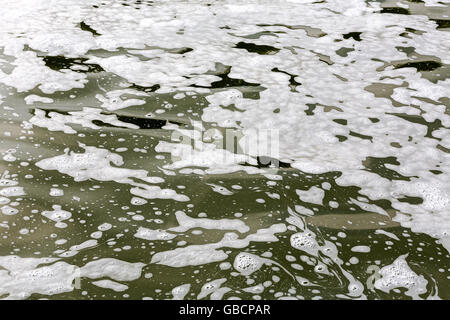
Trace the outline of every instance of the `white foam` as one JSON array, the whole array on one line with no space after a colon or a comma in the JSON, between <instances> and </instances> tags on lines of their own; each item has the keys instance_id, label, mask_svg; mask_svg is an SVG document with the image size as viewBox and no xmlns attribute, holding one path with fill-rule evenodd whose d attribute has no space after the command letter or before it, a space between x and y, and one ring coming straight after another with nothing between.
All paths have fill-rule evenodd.
<instances>
[{"instance_id":1,"label":"white foam","mask_svg":"<svg viewBox=\"0 0 450 320\"><path fill-rule=\"evenodd\" d=\"M260 242L267 242L278 241L278 239L275 235L275 233L281 233L286 231L286 226L283 224L275 224L268 228L264 229L260 229L255 233L249 235L243 239L239 239L236 233L226 233L221 241L215 243L211 243L200 245L191 245L186 247L178 248L171 250L158 252L152 256L151 263L155 263L175 267L182 267L192 265L201 265L225 260L229 256L224 251L219 249L223 247L242 248L248 246L251 241Z\"/></svg>"},{"instance_id":2,"label":"white foam","mask_svg":"<svg viewBox=\"0 0 450 320\"><path fill-rule=\"evenodd\" d=\"M59 197L64 195L64 191L61 189L55 188L51 188L49 194L51 196L55 197Z\"/></svg>"},{"instance_id":3,"label":"white foam","mask_svg":"<svg viewBox=\"0 0 450 320\"><path fill-rule=\"evenodd\" d=\"M175 235L163 230L154 230L143 227L139 227L137 231L134 235L134 237L147 240L170 240L176 237L176 235Z\"/></svg>"},{"instance_id":4,"label":"white foam","mask_svg":"<svg viewBox=\"0 0 450 320\"><path fill-rule=\"evenodd\" d=\"M398 288L404 288L409 289L404 293L414 299L420 299L420 295L427 292L427 288L428 281L421 275L417 275L409 266L405 259L406 259L407 255L401 255L392 264L382 267L379 273L382 277L376 280L374 284L376 288L385 292L389 292L393 289Z\"/></svg>"},{"instance_id":5,"label":"white foam","mask_svg":"<svg viewBox=\"0 0 450 320\"><path fill-rule=\"evenodd\" d=\"M1 207L0 210L4 215L15 215L20 212L19 211L19 210L10 206L6 205Z\"/></svg>"},{"instance_id":6,"label":"white foam","mask_svg":"<svg viewBox=\"0 0 450 320\"><path fill-rule=\"evenodd\" d=\"M297 189L296 192L300 199L301 200L305 202L314 203L314 204L323 205L323 199L325 195L325 191L317 187L314 186L307 190L306 191Z\"/></svg>"},{"instance_id":7,"label":"white foam","mask_svg":"<svg viewBox=\"0 0 450 320\"><path fill-rule=\"evenodd\" d=\"M128 184L135 187L130 189L131 193L137 196L148 199L160 198L163 199L172 199L178 201L189 201L187 196L178 194L177 192L171 189L162 189L157 186L150 186L146 184L135 182L133 178L141 180L150 183L159 183L164 180L159 177L149 177L147 170L140 170L121 168L116 167L123 165L123 158L119 154L113 153L107 150L90 146L80 145L85 149L85 153L79 153L71 152L67 149L63 155L56 156L38 161L35 165L44 170L56 170L61 173L66 174L74 178L74 181L84 181L90 179L101 181L114 181L124 184ZM111 163L116 165L112 167Z\"/></svg>"},{"instance_id":8,"label":"white foam","mask_svg":"<svg viewBox=\"0 0 450 320\"><path fill-rule=\"evenodd\" d=\"M316 256L319 249L319 245L316 240L316 235L312 232L308 230L306 230L306 231L293 234L290 239L291 245L294 248L304 251L308 253Z\"/></svg>"},{"instance_id":9,"label":"white foam","mask_svg":"<svg viewBox=\"0 0 450 320\"><path fill-rule=\"evenodd\" d=\"M34 104L35 102L48 103L53 103L54 101L53 99L45 97L37 96L39 95L33 95L33 94L25 97L24 99L27 105Z\"/></svg>"},{"instance_id":10,"label":"white foam","mask_svg":"<svg viewBox=\"0 0 450 320\"><path fill-rule=\"evenodd\" d=\"M114 126L135 129L140 128L136 125L118 120L116 115L112 115L102 114L102 109L85 107L80 111L70 111L67 115L56 112L49 112L47 116L44 110L35 109L33 117L29 119L29 122L34 125L39 127L46 128L50 131L61 131L67 134L74 134L78 132L67 124L72 124L81 125L82 127L97 130L101 129L101 127L93 123L93 121L100 121Z\"/></svg>"},{"instance_id":11,"label":"white foam","mask_svg":"<svg viewBox=\"0 0 450 320\"><path fill-rule=\"evenodd\" d=\"M249 227L242 221L238 219L218 219L218 220L203 218L193 218L188 216L184 211L178 211L175 213L179 226L168 229L171 231L178 232L185 232L191 229L195 228L199 228L217 230L235 230L242 233L249 231Z\"/></svg>"},{"instance_id":12,"label":"white foam","mask_svg":"<svg viewBox=\"0 0 450 320\"><path fill-rule=\"evenodd\" d=\"M90 248L97 246L98 242L97 240L92 239L84 241L80 244L76 245L70 247L70 251L74 251L78 252L78 251Z\"/></svg>"},{"instance_id":13,"label":"white foam","mask_svg":"<svg viewBox=\"0 0 450 320\"><path fill-rule=\"evenodd\" d=\"M378 234L382 234L388 236L388 237L398 241L400 241L400 239L394 234L385 230L381 229L378 229L374 231L376 232L374 233Z\"/></svg>"},{"instance_id":14,"label":"white foam","mask_svg":"<svg viewBox=\"0 0 450 320\"><path fill-rule=\"evenodd\" d=\"M51 211L42 211L42 215L51 220L57 222L63 221L71 218L72 216L71 212L62 209L60 205L54 205L52 206L53 210Z\"/></svg>"},{"instance_id":15,"label":"white foam","mask_svg":"<svg viewBox=\"0 0 450 320\"><path fill-rule=\"evenodd\" d=\"M23 187L15 186L13 187L7 187L0 189L0 195L6 197L16 197L25 195L25 193Z\"/></svg>"},{"instance_id":16,"label":"white foam","mask_svg":"<svg viewBox=\"0 0 450 320\"><path fill-rule=\"evenodd\" d=\"M93 281L92 284L98 287L110 289L117 292L122 292L127 290L128 288L128 286L117 282L106 279L104 280Z\"/></svg>"},{"instance_id":17,"label":"white foam","mask_svg":"<svg viewBox=\"0 0 450 320\"><path fill-rule=\"evenodd\" d=\"M245 252L240 252L235 258L233 265L234 268L243 275L249 275L256 271L260 269L263 263L259 257L253 254Z\"/></svg>"},{"instance_id":18,"label":"white foam","mask_svg":"<svg viewBox=\"0 0 450 320\"><path fill-rule=\"evenodd\" d=\"M201 289L200 293L197 296L197 300L203 299L204 298L210 294L216 292L225 281L226 283L227 279L225 278L220 278L204 284Z\"/></svg>"},{"instance_id":19,"label":"white foam","mask_svg":"<svg viewBox=\"0 0 450 320\"><path fill-rule=\"evenodd\" d=\"M222 186L217 185L213 184L207 184L211 186L212 186L214 192L216 192L223 195L232 195L233 193L233 192Z\"/></svg>"},{"instance_id":20,"label":"white foam","mask_svg":"<svg viewBox=\"0 0 450 320\"><path fill-rule=\"evenodd\" d=\"M364 253L369 253L371 250L369 246L359 245L360 246L355 246L351 248L352 253L353 252Z\"/></svg>"},{"instance_id":21,"label":"white foam","mask_svg":"<svg viewBox=\"0 0 450 320\"><path fill-rule=\"evenodd\" d=\"M106 93L106 97L100 94L97 94L96 97L102 103L102 107L110 111L114 111L132 106L141 105L145 104L145 100L139 99L126 99L124 100L120 97L126 94L129 95L146 96L148 95L143 92L131 89L124 89L120 90L116 90L110 91Z\"/></svg>"},{"instance_id":22,"label":"white foam","mask_svg":"<svg viewBox=\"0 0 450 320\"><path fill-rule=\"evenodd\" d=\"M190 290L191 286L190 284L184 284L173 288L171 292L173 296L173 300L183 300Z\"/></svg>"},{"instance_id":23,"label":"white foam","mask_svg":"<svg viewBox=\"0 0 450 320\"><path fill-rule=\"evenodd\" d=\"M49 258L21 258L17 256L4 256L0 258L0 265L7 270L0 270L0 294L7 294L6 299L26 299L35 293L45 295L52 295L66 292L70 292L74 290L73 281L76 277L76 268L73 266L64 262L54 262L59 259ZM42 264L50 264L45 266L39 267Z\"/></svg>"},{"instance_id":24,"label":"white foam","mask_svg":"<svg viewBox=\"0 0 450 320\"><path fill-rule=\"evenodd\" d=\"M141 276L142 268L146 265L142 263L131 263L112 258L104 258L89 262L81 268L81 276L93 279L108 277L114 280L119 281L132 281L137 279Z\"/></svg>"},{"instance_id":25,"label":"white foam","mask_svg":"<svg viewBox=\"0 0 450 320\"><path fill-rule=\"evenodd\" d=\"M69 70L62 72L55 71L43 65L41 58L38 58L35 52L29 51L25 51L16 55L16 59L12 64L16 66L11 73L7 74L0 70L0 83L16 88L18 92L24 92L37 87L44 93L49 94L59 91L66 91L75 88L83 88L86 82L86 75Z\"/></svg>"},{"instance_id":26,"label":"white foam","mask_svg":"<svg viewBox=\"0 0 450 320\"><path fill-rule=\"evenodd\" d=\"M112 227L113 226L109 223L104 223L98 226L98 230L103 231L107 231L111 229Z\"/></svg>"}]
</instances>

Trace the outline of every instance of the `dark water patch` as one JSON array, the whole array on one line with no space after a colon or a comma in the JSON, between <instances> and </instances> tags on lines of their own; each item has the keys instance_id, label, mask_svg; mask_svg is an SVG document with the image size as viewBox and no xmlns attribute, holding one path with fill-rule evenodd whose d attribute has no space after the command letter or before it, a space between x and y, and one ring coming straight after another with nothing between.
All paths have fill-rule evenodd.
<instances>
[{"instance_id":1,"label":"dark water patch","mask_svg":"<svg viewBox=\"0 0 450 320\"><path fill-rule=\"evenodd\" d=\"M258 164L254 165L248 163L242 164L245 166L250 166L260 168L274 168L272 167L279 168L291 168L290 164L271 157L265 156L257 156L256 161L257 159L257 163Z\"/></svg>"},{"instance_id":2,"label":"dark water patch","mask_svg":"<svg viewBox=\"0 0 450 320\"><path fill-rule=\"evenodd\" d=\"M381 10L380 13L398 14L406 15L410 15L410 11L408 9L396 7L386 7Z\"/></svg>"},{"instance_id":3,"label":"dark water patch","mask_svg":"<svg viewBox=\"0 0 450 320\"><path fill-rule=\"evenodd\" d=\"M347 120L345 119L333 119L333 121L337 123L345 126L346 124L347 126Z\"/></svg>"},{"instance_id":4,"label":"dark water patch","mask_svg":"<svg viewBox=\"0 0 450 320\"><path fill-rule=\"evenodd\" d=\"M259 45L252 43L242 42L240 42L236 44L235 48L248 50L246 51L253 53L257 53L261 55L273 54L278 53L280 49L271 46L265 45Z\"/></svg>"},{"instance_id":5,"label":"dark water patch","mask_svg":"<svg viewBox=\"0 0 450 320\"><path fill-rule=\"evenodd\" d=\"M425 136L426 137L434 139L441 141L442 139L435 137L432 135L433 131L437 130L441 128L445 128L442 124L441 120L437 119L432 122L428 122L422 117L418 115L412 115L397 113L386 113L388 114L396 116L404 120L414 123L423 125L427 127L427 132Z\"/></svg>"},{"instance_id":6,"label":"dark water patch","mask_svg":"<svg viewBox=\"0 0 450 320\"><path fill-rule=\"evenodd\" d=\"M369 118L369 119L372 123L376 123L380 121L378 118Z\"/></svg>"},{"instance_id":7,"label":"dark water patch","mask_svg":"<svg viewBox=\"0 0 450 320\"><path fill-rule=\"evenodd\" d=\"M247 39L258 39L262 36L270 36L279 37L275 34L278 33L286 33L282 31L275 32L267 31L263 31L261 32L260 32L252 34L242 36L238 36L239 37ZM233 34L231 35L236 36L238 35Z\"/></svg>"},{"instance_id":8,"label":"dark water patch","mask_svg":"<svg viewBox=\"0 0 450 320\"><path fill-rule=\"evenodd\" d=\"M309 107L307 108L309 109L305 110L306 115L310 116L314 115L314 111L317 106L317 104L305 104Z\"/></svg>"},{"instance_id":9,"label":"dark water patch","mask_svg":"<svg viewBox=\"0 0 450 320\"><path fill-rule=\"evenodd\" d=\"M245 111L239 108L234 104L231 104L227 106L222 106L223 109L229 110L235 112L243 112Z\"/></svg>"},{"instance_id":10,"label":"dark water patch","mask_svg":"<svg viewBox=\"0 0 450 320\"><path fill-rule=\"evenodd\" d=\"M356 49L351 48L343 47L341 48L337 50L336 49L336 54L337 54L342 57L347 57L349 52L351 52L355 50Z\"/></svg>"},{"instance_id":11,"label":"dark water patch","mask_svg":"<svg viewBox=\"0 0 450 320\"><path fill-rule=\"evenodd\" d=\"M415 33L413 34L421 35L425 33L424 31L413 29L415 28L410 28L406 27L405 30L406 31L410 33Z\"/></svg>"},{"instance_id":12,"label":"dark water patch","mask_svg":"<svg viewBox=\"0 0 450 320\"><path fill-rule=\"evenodd\" d=\"M265 156L258 156L257 159L257 166L258 168L269 167L273 165L277 167L284 168L291 168L291 165L288 163L281 161L280 160Z\"/></svg>"},{"instance_id":13,"label":"dark water patch","mask_svg":"<svg viewBox=\"0 0 450 320\"><path fill-rule=\"evenodd\" d=\"M169 53L180 54L188 53L189 52L193 51L193 49L188 47L182 47L184 48L170 49L168 51Z\"/></svg>"},{"instance_id":14,"label":"dark water patch","mask_svg":"<svg viewBox=\"0 0 450 320\"><path fill-rule=\"evenodd\" d=\"M356 41L361 41L360 34L361 36L362 32L349 32L351 33L343 34L343 37L344 39L348 39L352 38Z\"/></svg>"},{"instance_id":15,"label":"dark water patch","mask_svg":"<svg viewBox=\"0 0 450 320\"><path fill-rule=\"evenodd\" d=\"M283 73L290 76L289 83L290 81L290 85L289 86L291 90L291 92L297 92L296 89L297 86L301 85L303 85L295 80L296 75L291 74L285 71L281 70L277 68L274 68L270 71L274 72L278 72Z\"/></svg>"},{"instance_id":16,"label":"dark water patch","mask_svg":"<svg viewBox=\"0 0 450 320\"><path fill-rule=\"evenodd\" d=\"M348 82L348 79L337 74L333 73L334 76L340 80L344 82Z\"/></svg>"},{"instance_id":17,"label":"dark water patch","mask_svg":"<svg viewBox=\"0 0 450 320\"><path fill-rule=\"evenodd\" d=\"M402 85L393 84L385 83L374 83L364 88L364 90L365 90L372 93L375 97L380 98L386 98L391 100L394 107L395 106L404 106L404 104L398 102L392 99L392 95L394 91L394 89L401 87L406 87L409 85L405 82L403 82Z\"/></svg>"},{"instance_id":18,"label":"dark water patch","mask_svg":"<svg viewBox=\"0 0 450 320\"><path fill-rule=\"evenodd\" d=\"M409 38L411 39L410 35L409 35L410 33L414 34L421 35L425 33L424 31L413 29L415 28L410 28L406 27L404 32L399 35L403 37Z\"/></svg>"},{"instance_id":19,"label":"dark water patch","mask_svg":"<svg viewBox=\"0 0 450 320\"><path fill-rule=\"evenodd\" d=\"M160 85L158 84L156 84L152 86L146 87L148 86L141 86L136 84L132 84L129 88L135 89L139 91L142 91L148 93L154 92L159 89L160 89Z\"/></svg>"},{"instance_id":20,"label":"dark water patch","mask_svg":"<svg viewBox=\"0 0 450 320\"><path fill-rule=\"evenodd\" d=\"M229 75L231 71L231 66L224 66L224 70L225 69L222 73L218 74L213 74L220 78L222 79L214 82L212 82L210 86L192 85L191 84L192 87L203 88L207 88L220 89L234 87L257 87L261 85L258 83L251 83L246 81L242 79L238 79L229 77ZM266 90L262 86L260 91Z\"/></svg>"},{"instance_id":21,"label":"dark water patch","mask_svg":"<svg viewBox=\"0 0 450 320\"><path fill-rule=\"evenodd\" d=\"M445 147L440 144L439 144L435 147L438 149L446 153L450 154L450 149Z\"/></svg>"},{"instance_id":22,"label":"dark water patch","mask_svg":"<svg viewBox=\"0 0 450 320\"><path fill-rule=\"evenodd\" d=\"M75 72L84 73L93 73L104 72L104 69L100 65L92 63L87 63L88 58L68 58L64 56L59 55L57 56L46 56L42 58L46 66L53 70L58 71L65 69L70 69ZM80 66L84 69L72 68L76 66Z\"/></svg>"},{"instance_id":23,"label":"dark water patch","mask_svg":"<svg viewBox=\"0 0 450 320\"><path fill-rule=\"evenodd\" d=\"M41 108L37 109L33 108L35 109L30 109L29 113L33 115L36 115L36 111L39 110L44 111L45 115L45 117L49 117L49 114L52 113L57 113L63 115L70 115L68 111L64 111L56 109L47 109Z\"/></svg>"},{"instance_id":24,"label":"dark water patch","mask_svg":"<svg viewBox=\"0 0 450 320\"><path fill-rule=\"evenodd\" d=\"M116 115L118 120L124 122L136 125L141 129L160 129L166 125L167 123L178 124L176 125L181 125L183 124L173 121L165 120L161 119L157 119L147 118L132 116ZM113 126L111 125L103 122L99 120L94 120L93 123L99 126Z\"/></svg>"},{"instance_id":25,"label":"dark water patch","mask_svg":"<svg viewBox=\"0 0 450 320\"><path fill-rule=\"evenodd\" d=\"M247 99L258 100L260 99L260 92L265 90L265 88L261 87L260 88L256 87L254 87L256 91L244 91L242 92L243 96L243 98ZM239 121L236 122L239 126L241 122Z\"/></svg>"},{"instance_id":26,"label":"dark water patch","mask_svg":"<svg viewBox=\"0 0 450 320\"><path fill-rule=\"evenodd\" d=\"M349 139L345 136L341 135L337 135L334 137L338 138L339 143L340 142L343 142Z\"/></svg>"},{"instance_id":27,"label":"dark water patch","mask_svg":"<svg viewBox=\"0 0 450 320\"><path fill-rule=\"evenodd\" d=\"M364 170L375 173L384 178L391 180L397 180L410 181L410 177L406 177L391 169L386 167L386 164L395 165L397 166L401 164L398 162L396 157L387 157L383 158L371 157L367 157L362 163L366 169Z\"/></svg>"},{"instance_id":28,"label":"dark water patch","mask_svg":"<svg viewBox=\"0 0 450 320\"><path fill-rule=\"evenodd\" d=\"M157 119L142 117L133 116L119 115L114 113L102 112L100 114L109 116L114 114L119 121L136 125L141 129L160 129L169 123L184 126L184 124L175 121L162 119ZM44 109L40 108L39 110L45 111L45 116L49 117L51 113L55 113L68 116L71 115L71 111L64 111L56 109ZM112 124L103 122L102 120L92 120L92 123L98 126L105 127L122 127ZM34 115L36 114L36 109L33 109L29 112Z\"/></svg>"},{"instance_id":29,"label":"dark water patch","mask_svg":"<svg viewBox=\"0 0 450 320\"><path fill-rule=\"evenodd\" d=\"M396 46L398 47L394 47L399 51L405 53L409 56L410 56L410 55L415 53L415 48L413 47L408 47Z\"/></svg>"},{"instance_id":30,"label":"dark water patch","mask_svg":"<svg viewBox=\"0 0 450 320\"><path fill-rule=\"evenodd\" d=\"M177 54L182 55L193 51L195 49L187 47L177 48L167 48L155 46L148 47L143 50L162 50L168 53L173 54ZM155 59L160 57L159 55L156 57L149 57L143 54L136 50L137 51L134 51L132 55L136 57L141 61L147 61ZM106 51L101 52L100 50L95 50L97 51L88 52L97 56L101 55L104 57L111 57L112 55L110 51ZM114 56L121 55L125 55L129 56L130 54L127 48L124 48L120 49L116 50L118 51L114 51Z\"/></svg>"},{"instance_id":31,"label":"dark water patch","mask_svg":"<svg viewBox=\"0 0 450 320\"><path fill-rule=\"evenodd\" d=\"M154 3L154 1L148 0L145 1L141 0L124 0L125 2L127 1L131 2L131 3L139 6L142 5L152 6Z\"/></svg>"},{"instance_id":32,"label":"dark water patch","mask_svg":"<svg viewBox=\"0 0 450 320\"><path fill-rule=\"evenodd\" d=\"M423 203L423 199L419 197L405 196L396 200L403 202L410 203L408 204L415 205L419 205Z\"/></svg>"},{"instance_id":33,"label":"dark water patch","mask_svg":"<svg viewBox=\"0 0 450 320\"><path fill-rule=\"evenodd\" d=\"M423 71L432 71L442 66L442 64L436 61L421 61L419 62L410 62L402 64L395 66L395 69L406 68L416 68L418 72Z\"/></svg>"},{"instance_id":34,"label":"dark water patch","mask_svg":"<svg viewBox=\"0 0 450 320\"><path fill-rule=\"evenodd\" d=\"M296 25L276 24L257 24L257 26L262 27L284 27L291 30L304 30L307 34L308 36L318 38L327 35L327 33L323 32L321 29L303 25Z\"/></svg>"},{"instance_id":35,"label":"dark water patch","mask_svg":"<svg viewBox=\"0 0 450 320\"><path fill-rule=\"evenodd\" d=\"M87 24L83 21L81 23L80 21L80 26L81 30L89 32L95 36L100 36L101 34L99 33L94 29Z\"/></svg>"},{"instance_id":36,"label":"dark water patch","mask_svg":"<svg viewBox=\"0 0 450 320\"><path fill-rule=\"evenodd\" d=\"M325 55L314 51L312 49L311 52L315 54L315 55L319 57L319 61L326 63L328 65L332 65L335 63L331 60L330 56Z\"/></svg>"},{"instance_id":37,"label":"dark water patch","mask_svg":"<svg viewBox=\"0 0 450 320\"><path fill-rule=\"evenodd\" d=\"M373 137L369 136L354 132L355 131L350 131L349 135L362 139L371 141L372 142Z\"/></svg>"},{"instance_id":38,"label":"dark water patch","mask_svg":"<svg viewBox=\"0 0 450 320\"><path fill-rule=\"evenodd\" d=\"M440 19L429 19L435 22L438 25L437 29L439 29L450 28L450 20Z\"/></svg>"}]
</instances>

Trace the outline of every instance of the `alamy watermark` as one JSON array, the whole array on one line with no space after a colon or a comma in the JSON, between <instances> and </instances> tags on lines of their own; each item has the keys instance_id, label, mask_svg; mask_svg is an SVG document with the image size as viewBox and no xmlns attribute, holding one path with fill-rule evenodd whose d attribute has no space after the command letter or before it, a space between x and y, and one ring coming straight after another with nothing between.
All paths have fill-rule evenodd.
<instances>
[{"instance_id":1,"label":"alamy watermark","mask_svg":"<svg viewBox=\"0 0 450 320\"><path fill-rule=\"evenodd\" d=\"M241 130L232 128L210 128L205 130L203 126L198 124L194 126L194 130L176 130L172 132L171 141L179 144L171 151L171 160L175 163L179 161L188 161L190 165L207 166L212 163L218 166L222 165L225 166L237 164L243 164L276 171L280 166L280 135L278 129L245 129Z\"/></svg>"}]
</instances>

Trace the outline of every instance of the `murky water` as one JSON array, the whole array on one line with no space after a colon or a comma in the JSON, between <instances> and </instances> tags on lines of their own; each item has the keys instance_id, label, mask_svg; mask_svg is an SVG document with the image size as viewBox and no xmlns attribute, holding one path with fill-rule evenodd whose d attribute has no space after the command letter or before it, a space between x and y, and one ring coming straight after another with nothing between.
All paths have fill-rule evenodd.
<instances>
[{"instance_id":1,"label":"murky water","mask_svg":"<svg viewBox=\"0 0 450 320\"><path fill-rule=\"evenodd\" d=\"M0 12L0 295L4 299L233 299L450 299L450 35L450 6L448 0L400 1L149 1L6 1Z\"/></svg>"}]
</instances>

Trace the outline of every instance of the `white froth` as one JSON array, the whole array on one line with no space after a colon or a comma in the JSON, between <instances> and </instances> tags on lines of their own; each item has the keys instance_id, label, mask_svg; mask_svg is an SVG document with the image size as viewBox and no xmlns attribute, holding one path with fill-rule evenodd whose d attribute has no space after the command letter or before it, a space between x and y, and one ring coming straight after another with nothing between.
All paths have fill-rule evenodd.
<instances>
[{"instance_id":1,"label":"white froth","mask_svg":"<svg viewBox=\"0 0 450 320\"><path fill-rule=\"evenodd\" d=\"M103 114L101 109L85 107L80 111L71 111L66 115L54 111L46 113L44 110L38 109L34 109L34 116L29 119L29 123L38 127L46 128L50 131L61 131L67 134L74 134L78 132L69 125L70 124L80 125L84 128L98 130L102 128L92 122L94 121L100 121L114 126L135 129L140 128L136 125L118 120L116 115Z\"/></svg>"},{"instance_id":2,"label":"white froth","mask_svg":"<svg viewBox=\"0 0 450 320\"><path fill-rule=\"evenodd\" d=\"M147 240L170 240L176 237L176 235L175 235L163 230L154 230L143 227L140 227L134 235L134 237Z\"/></svg>"},{"instance_id":3,"label":"white froth","mask_svg":"<svg viewBox=\"0 0 450 320\"><path fill-rule=\"evenodd\" d=\"M285 224L275 224L268 228L264 229L259 229L256 233L248 235L243 239L239 239L237 233L226 233L221 241L215 243L211 243L200 245L191 245L186 247L173 249L173 250L157 252L152 258L151 263L155 263L175 267L180 267L206 264L225 260L229 256L224 251L219 249L223 247L238 248L244 248L248 246L251 241L260 242L270 242L278 241L278 239L275 235L275 233L281 233L287 230Z\"/></svg>"},{"instance_id":4,"label":"white froth","mask_svg":"<svg viewBox=\"0 0 450 320\"><path fill-rule=\"evenodd\" d=\"M173 296L173 300L183 300L190 290L191 286L190 284L184 284L173 288L171 292Z\"/></svg>"},{"instance_id":5,"label":"white froth","mask_svg":"<svg viewBox=\"0 0 450 320\"><path fill-rule=\"evenodd\" d=\"M216 292L225 281L226 283L227 279L225 278L220 278L222 279L217 279L210 282L204 284L201 289L200 293L197 296L197 300L202 299L209 295L210 294Z\"/></svg>"},{"instance_id":6,"label":"white froth","mask_svg":"<svg viewBox=\"0 0 450 320\"><path fill-rule=\"evenodd\" d=\"M127 290L128 288L128 286L117 282L105 279L106 280L102 280L94 281L91 283L98 287L110 289L117 292L122 292Z\"/></svg>"},{"instance_id":7,"label":"white froth","mask_svg":"<svg viewBox=\"0 0 450 320\"><path fill-rule=\"evenodd\" d=\"M409 266L405 259L406 259L407 255L401 255L392 264L382 267L379 273L382 277L376 280L374 284L376 288L385 292L388 292L396 288L404 288L409 289L404 293L414 299L420 299L420 295L427 292L427 288L428 281L421 275L417 275Z\"/></svg>"},{"instance_id":8,"label":"white froth","mask_svg":"<svg viewBox=\"0 0 450 320\"><path fill-rule=\"evenodd\" d=\"M316 256L319 249L319 245L316 240L316 235L312 232L308 230L306 230L306 231L293 234L290 239L291 245L293 248L304 251L308 253Z\"/></svg>"},{"instance_id":9,"label":"white froth","mask_svg":"<svg viewBox=\"0 0 450 320\"><path fill-rule=\"evenodd\" d=\"M114 280L119 281L132 281L137 279L141 276L142 268L146 265L142 263L131 263L112 258L104 258L89 262L81 268L81 276L93 279L108 277Z\"/></svg>"},{"instance_id":10,"label":"white froth","mask_svg":"<svg viewBox=\"0 0 450 320\"><path fill-rule=\"evenodd\" d=\"M49 258L21 258L17 256L4 256L0 258L0 266L6 269L0 271L0 295L7 295L5 299L26 299L35 293L45 295L52 295L66 292L70 292L74 290L73 281L76 277L76 268L73 266L64 262L54 262L59 259ZM50 264L45 266L39 267L42 264Z\"/></svg>"},{"instance_id":11,"label":"white froth","mask_svg":"<svg viewBox=\"0 0 450 320\"><path fill-rule=\"evenodd\" d=\"M53 221L58 222L66 220L71 218L72 216L71 212L62 209L60 205L54 205L52 206L53 210L51 211L43 211L41 214L47 218Z\"/></svg>"},{"instance_id":12,"label":"white froth","mask_svg":"<svg viewBox=\"0 0 450 320\"><path fill-rule=\"evenodd\" d=\"M194 228L198 228L218 230L235 230L242 233L249 231L249 227L242 221L238 219L221 219L217 220L204 218L194 218L190 217L182 211L178 211L175 213L179 226L169 229L170 231L179 232L185 232L189 230Z\"/></svg>"},{"instance_id":13,"label":"white froth","mask_svg":"<svg viewBox=\"0 0 450 320\"><path fill-rule=\"evenodd\" d=\"M157 186L151 186L144 183L135 182L133 178L150 183L158 183L164 181L162 178L148 176L147 170L140 170L121 168L115 167L123 165L123 158L119 154L113 153L107 150L94 147L81 145L85 149L85 153L77 153L66 150L65 154L41 160L35 164L40 168L46 170L56 170L61 173L66 174L74 178L74 181L84 181L90 179L101 181L114 181L124 184L128 184L135 187L129 189L131 193L142 198L151 199L159 198L164 199L172 199L178 201L189 201L187 196L178 194L177 192L171 189L162 189Z\"/></svg>"},{"instance_id":14,"label":"white froth","mask_svg":"<svg viewBox=\"0 0 450 320\"><path fill-rule=\"evenodd\" d=\"M322 189L312 186L309 190L305 190L307 191L297 189L296 192L300 199L301 200L305 202L321 205L323 204L323 199L325 195L325 193Z\"/></svg>"},{"instance_id":15,"label":"white froth","mask_svg":"<svg viewBox=\"0 0 450 320\"><path fill-rule=\"evenodd\" d=\"M243 275L249 275L256 271L260 269L263 263L262 264L261 258L253 254L245 252L240 252L235 258L233 265L234 268Z\"/></svg>"},{"instance_id":16,"label":"white froth","mask_svg":"<svg viewBox=\"0 0 450 320\"><path fill-rule=\"evenodd\" d=\"M351 248L352 253L353 252L364 253L369 253L371 251L369 246L359 245L360 246L355 246Z\"/></svg>"}]
</instances>

